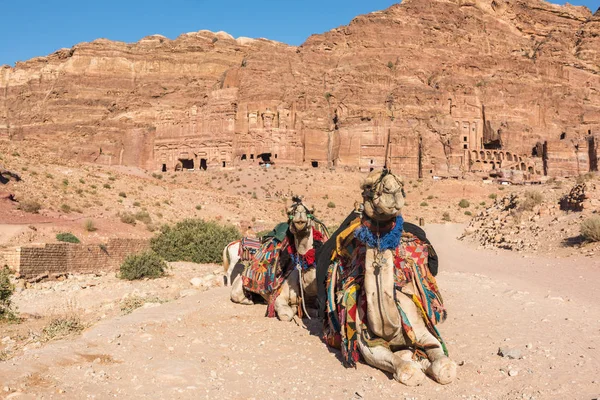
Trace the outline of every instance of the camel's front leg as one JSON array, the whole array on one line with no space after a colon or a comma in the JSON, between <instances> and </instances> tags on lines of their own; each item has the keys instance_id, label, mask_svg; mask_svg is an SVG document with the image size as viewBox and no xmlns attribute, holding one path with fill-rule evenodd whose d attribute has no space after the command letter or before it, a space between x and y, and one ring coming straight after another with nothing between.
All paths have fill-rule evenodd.
<instances>
[{"instance_id":1,"label":"camel's front leg","mask_svg":"<svg viewBox=\"0 0 600 400\"><path fill-rule=\"evenodd\" d=\"M436 337L431 334L412 299L403 293L397 292L397 298L411 325L415 334L417 341L427 349L426 352L430 364L426 369L426 373L440 384L447 384L452 382L456 378L457 364L444 354L441 344Z\"/></svg>"},{"instance_id":2,"label":"camel's front leg","mask_svg":"<svg viewBox=\"0 0 600 400\"><path fill-rule=\"evenodd\" d=\"M252 300L247 297L244 291L242 277L240 274L235 279L232 285L230 296L231 300L232 301L239 304L250 305L254 304Z\"/></svg>"},{"instance_id":3,"label":"camel's front leg","mask_svg":"<svg viewBox=\"0 0 600 400\"><path fill-rule=\"evenodd\" d=\"M394 378L401 383L410 386L417 386L424 380L425 376L421 366L412 360L412 352L404 350L393 353L389 348L381 346L370 347L363 341L360 327L358 327L358 333L359 337L358 344L359 350L366 363L372 366L393 374Z\"/></svg>"},{"instance_id":4,"label":"camel's front leg","mask_svg":"<svg viewBox=\"0 0 600 400\"><path fill-rule=\"evenodd\" d=\"M298 294L299 288L298 272L294 271L283 281L281 291L275 302L275 310L279 319L282 321L291 321L293 317L297 314L298 302L299 298Z\"/></svg>"}]
</instances>

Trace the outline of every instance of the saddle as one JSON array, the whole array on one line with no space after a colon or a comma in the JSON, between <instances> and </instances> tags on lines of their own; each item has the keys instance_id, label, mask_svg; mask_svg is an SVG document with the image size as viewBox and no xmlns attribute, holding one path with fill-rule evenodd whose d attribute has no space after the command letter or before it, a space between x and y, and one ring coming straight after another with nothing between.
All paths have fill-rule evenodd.
<instances>
[{"instance_id":1,"label":"saddle","mask_svg":"<svg viewBox=\"0 0 600 400\"><path fill-rule=\"evenodd\" d=\"M366 300L363 283L366 246L353 236L353 232L358 223L353 224L337 238L337 247L327 274L326 286L327 298L323 339L329 346L341 349L345 366L354 366L360 355L357 344L358 336L357 323L366 328L366 321L360 319L358 309L363 309L362 316L366 315ZM429 246L411 233L403 232L398 246L395 252L395 288L400 291L409 283L413 284L416 292L411 297L417 308L421 310L423 319L431 333L439 339L445 351L445 346L435 326L438 323L444 321L447 315L440 292L435 279L428 268ZM397 302L398 309L402 317L402 326L405 336L413 343L417 350L416 354L420 357L424 354L417 341L411 326ZM370 346L388 346L387 342L380 338L371 338L363 336L363 340Z\"/></svg>"},{"instance_id":2,"label":"saddle","mask_svg":"<svg viewBox=\"0 0 600 400\"><path fill-rule=\"evenodd\" d=\"M262 242L258 239L246 237L243 237L241 240L238 255L241 261L247 261L252 259L260 247Z\"/></svg>"}]
</instances>

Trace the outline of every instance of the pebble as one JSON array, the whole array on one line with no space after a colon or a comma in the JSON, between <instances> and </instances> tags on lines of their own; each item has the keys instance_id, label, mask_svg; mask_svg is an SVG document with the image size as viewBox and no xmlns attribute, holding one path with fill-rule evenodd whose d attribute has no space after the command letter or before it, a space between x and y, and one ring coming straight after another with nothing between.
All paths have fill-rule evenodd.
<instances>
[{"instance_id":1,"label":"pebble","mask_svg":"<svg viewBox=\"0 0 600 400\"><path fill-rule=\"evenodd\" d=\"M502 347L501 346L498 350L497 354L502 357L512 359L521 359L523 358L521 350L516 348Z\"/></svg>"},{"instance_id":2,"label":"pebble","mask_svg":"<svg viewBox=\"0 0 600 400\"><path fill-rule=\"evenodd\" d=\"M197 277L190 279L190 284L195 287L200 287L202 286L204 282L202 278Z\"/></svg>"}]
</instances>

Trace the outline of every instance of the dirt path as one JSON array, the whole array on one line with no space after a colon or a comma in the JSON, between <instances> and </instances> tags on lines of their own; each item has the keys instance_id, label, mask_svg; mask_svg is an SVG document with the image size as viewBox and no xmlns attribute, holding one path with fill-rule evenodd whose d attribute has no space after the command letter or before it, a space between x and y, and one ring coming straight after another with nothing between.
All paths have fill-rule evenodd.
<instances>
[{"instance_id":1,"label":"dirt path","mask_svg":"<svg viewBox=\"0 0 600 400\"><path fill-rule=\"evenodd\" d=\"M404 387L382 372L362 363L355 369L344 369L335 352L328 351L317 335L318 323L308 321L310 330L264 317L265 306L239 306L228 301L228 288L219 288L150 308L141 308L128 315L101 321L77 338L53 343L0 364L0 389L6 398L98 398L249 399L254 398L327 399L592 399L600 395L600 311L597 307L600 294L594 287L600 276L600 261L589 258L552 259L528 258L512 253L477 250L455 239L461 228L455 225L434 225L426 227L441 258L439 281L449 312L449 320L439 327L452 357L461 364L456 383L443 387L429 380L417 388ZM520 350L524 358L512 360L497 355L498 348L506 346Z\"/></svg>"}]
</instances>

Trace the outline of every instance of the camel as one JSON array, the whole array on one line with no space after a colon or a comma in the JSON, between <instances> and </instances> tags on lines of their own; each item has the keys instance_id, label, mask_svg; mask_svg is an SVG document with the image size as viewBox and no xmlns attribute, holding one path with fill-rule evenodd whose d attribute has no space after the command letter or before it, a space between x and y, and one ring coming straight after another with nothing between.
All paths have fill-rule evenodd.
<instances>
[{"instance_id":1,"label":"camel","mask_svg":"<svg viewBox=\"0 0 600 400\"><path fill-rule=\"evenodd\" d=\"M427 375L442 385L450 383L455 379L457 366L447 355L446 347L435 325L447 317L435 279L427 267L427 246L414 235L404 232L401 211L404 204L403 182L401 178L384 169L370 174L361 186L364 203L363 217L356 218L338 237L326 280L327 304L324 322L324 338L328 345L340 348L346 365L354 367L361 355L367 364L391 373L396 380L408 386L419 385Z\"/></svg>"},{"instance_id":2,"label":"camel","mask_svg":"<svg viewBox=\"0 0 600 400\"><path fill-rule=\"evenodd\" d=\"M254 304L252 294L258 294L268 303L267 316L272 317L276 316L282 321L291 321L295 315L306 315L310 318L306 304L313 304L317 297L315 252L328 237L327 229L313 216L313 211L303 204L301 198L295 197L294 202L288 211L289 225L284 241L280 242L275 239L267 241L255 255L255 259L248 263L243 273L233 280L230 299L234 302L241 304Z\"/></svg>"},{"instance_id":3,"label":"camel","mask_svg":"<svg viewBox=\"0 0 600 400\"><path fill-rule=\"evenodd\" d=\"M260 238L255 238L247 236L239 240L236 240L226 245L222 253L225 285L230 286L233 279L237 276L234 272L239 271L239 267L236 271L235 266L242 262L248 262L254 259L254 255L259 248L261 243L274 237L277 237L287 230L288 224L286 223L280 223L270 232L266 235Z\"/></svg>"}]
</instances>

